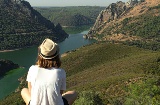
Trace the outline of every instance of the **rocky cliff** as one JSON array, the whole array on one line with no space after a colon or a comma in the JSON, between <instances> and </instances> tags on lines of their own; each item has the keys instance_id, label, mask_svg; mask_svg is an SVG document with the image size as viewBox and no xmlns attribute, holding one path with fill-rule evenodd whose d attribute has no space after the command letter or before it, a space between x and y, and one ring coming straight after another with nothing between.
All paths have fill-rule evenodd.
<instances>
[{"instance_id":1,"label":"rocky cliff","mask_svg":"<svg viewBox=\"0 0 160 105\"><path fill-rule=\"evenodd\" d=\"M114 3L110 5L104 10L100 13L94 25L90 30L87 35L84 35L84 37L89 38L94 38L100 41L105 41L113 43L121 43L129 45L134 45L138 47L145 48L152 50L159 50L160 48L160 40L159 42L160 36L160 0L139 0L141 1L135 0L130 0L129 2L123 3L125 2L120 2Z\"/></svg>"},{"instance_id":2,"label":"rocky cliff","mask_svg":"<svg viewBox=\"0 0 160 105\"><path fill-rule=\"evenodd\" d=\"M102 10L97 18L97 19L94 25L90 30L88 33L88 36L92 36L101 30L106 24L117 20L121 18L132 9L135 8L133 7L139 3L144 2L143 0L140 1L136 0L129 0L129 1L125 3L126 2L119 1L115 3L110 4L107 8L106 6L106 9Z\"/></svg>"},{"instance_id":3,"label":"rocky cliff","mask_svg":"<svg viewBox=\"0 0 160 105\"><path fill-rule=\"evenodd\" d=\"M68 37L68 34L61 29L63 28L59 28L59 30L57 30L56 26L50 21L43 17L40 13L33 9L29 3L29 2L22 0L0 0L0 50L12 49L16 48L20 48L28 46L36 45L40 43L44 38L48 37L52 39L57 42L62 41L67 37Z\"/></svg>"}]
</instances>

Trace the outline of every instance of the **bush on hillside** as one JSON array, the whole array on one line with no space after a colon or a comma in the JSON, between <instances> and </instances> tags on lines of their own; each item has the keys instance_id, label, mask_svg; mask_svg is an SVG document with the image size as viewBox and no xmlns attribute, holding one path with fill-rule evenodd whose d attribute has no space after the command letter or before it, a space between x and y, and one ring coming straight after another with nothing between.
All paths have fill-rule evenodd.
<instances>
[{"instance_id":1,"label":"bush on hillside","mask_svg":"<svg viewBox=\"0 0 160 105\"><path fill-rule=\"evenodd\" d=\"M144 64L143 69L145 73L155 75L160 75L160 57L158 57L154 59L146 62L146 64Z\"/></svg>"},{"instance_id":2,"label":"bush on hillside","mask_svg":"<svg viewBox=\"0 0 160 105\"><path fill-rule=\"evenodd\" d=\"M100 99L99 94L93 91L81 91L83 92L79 93L79 98L75 101L74 105L104 105L102 102L101 97Z\"/></svg>"},{"instance_id":3,"label":"bush on hillside","mask_svg":"<svg viewBox=\"0 0 160 105\"><path fill-rule=\"evenodd\" d=\"M160 86L159 82L160 78L158 77L159 78L154 77L150 77L152 78L149 78L145 80L140 81L134 84L130 84L129 88L128 89L129 94L128 97L127 97L125 102L124 105L160 105Z\"/></svg>"},{"instance_id":4,"label":"bush on hillside","mask_svg":"<svg viewBox=\"0 0 160 105\"><path fill-rule=\"evenodd\" d=\"M129 33L129 35L140 36L144 38L150 38L148 39L155 38L159 38L160 22L160 15L156 16L153 16L155 15L151 13L154 11L150 11L150 12L147 13L149 14L144 14L137 17L128 18L124 19L121 23L122 24L122 28L119 28L118 31L122 33L122 32Z\"/></svg>"},{"instance_id":5,"label":"bush on hillside","mask_svg":"<svg viewBox=\"0 0 160 105\"><path fill-rule=\"evenodd\" d=\"M159 9L160 7L160 3L159 5L154 7L151 7L147 10Z\"/></svg>"},{"instance_id":6,"label":"bush on hillside","mask_svg":"<svg viewBox=\"0 0 160 105\"><path fill-rule=\"evenodd\" d=\"M128 41L122 42L123 44L131 46L135 46L140 48L147 49L155 51L159 51L160 49L160 42L158 41L154 41L150 42L137 40L135 41Z\"/></svg>"}]
</instances>

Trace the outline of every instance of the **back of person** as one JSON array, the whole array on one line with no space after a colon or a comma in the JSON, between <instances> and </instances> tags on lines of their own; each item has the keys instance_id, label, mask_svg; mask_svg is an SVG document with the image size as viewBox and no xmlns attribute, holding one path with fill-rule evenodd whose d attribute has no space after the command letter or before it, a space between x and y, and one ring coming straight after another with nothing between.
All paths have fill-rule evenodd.
<instances>
[{"instance_id":1,"label":"back of person","mask_svg":"<svg viewBox=\"0 0 160 105\"><path fill-rule=\"evenodd\" d=\"M68 91L64 93L64 92L66 89L66 72L62 69L60 69L61 63L58 45L50 39L46 38L38 48L38 54L36 63L30 67L30 68L27 75L28 87L29 88L23 88L21 92L21 95L26 105L72 105L74 101L75 101L77 97L77 93L74 91Z\"/></svg>"},{"instance_id":2,"label":"back of person","mask_svg":"<svg viewBox=\"0 0 160 105\"><path fill-rule=\"evenodd\" d=\"M51 68L49 69L41 68L37 66L31 66L29 72L32 72L32 75L30 75L26 78L28 79L31 78L32 89L31 92L31 100L30 105L63 105L63 102L62 97L60 93L60 89L65 89L65 86L62 85L66 83L63 83L63 82L65 78L65 71L62 69ZM33 73L34 72L36 73Z\"/></svg>"}]
</instances>

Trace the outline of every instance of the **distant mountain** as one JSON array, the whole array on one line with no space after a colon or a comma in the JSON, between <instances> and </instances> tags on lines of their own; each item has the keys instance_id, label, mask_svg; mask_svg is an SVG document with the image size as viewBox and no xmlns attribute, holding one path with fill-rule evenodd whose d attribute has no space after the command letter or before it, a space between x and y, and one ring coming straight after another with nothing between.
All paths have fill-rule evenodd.
<instances>
[{"instance_id":1,"label":"distant mountain","mask_svg":"<svg viewBox=\"0 0 160 105\"><path fill-rule=\"evenodd\" d=\"M44 38L48 37L52 39L57 42L62 41L67 37L68 37L68 34L63 31L60 25L56 26L50 21L43 17L40 13L33 9L29 3L29 2L22 0L0 0L0 50L12 49L16 48L20 48L28 46L36 45L40 43Z\"/></svg>"},{"instance_id":2,"label":"distant mountain","mask_svg":"<svg viewBox=\"0 0 160 105\"><path fill-rule=\"evenodd\" d=\"M9 60L0 59L0 77L6 75L4 74L10 70L12 70L18 68L19 66L20 65L16 64Z\"/></svg>"},{"instance_id":3,"label":"distant mountain","mask_svg":"<svg viewBox=\"0 0 160 105\"><path fill-rule=\"evenodd\" d=\"M79 26L92 24L95 22L93 20L87 17L80 14L73 14L75 15L70 15L62 16L58 18L57 17L54 21L59 23L63 25L64 27L67 26Z\"/></svg>"},{"instance_id":4,"label":"distant mountain","mask_svg":"<svg viewBox=\"0 0 160 105\"><path fill-rule=\"evenodd\" d=\"M34 8L38 11L45 17L56 24L60 23L63 26L79 26L93 24L95 22L96 18L98 15L100 11L104 9L104 7L92 6L78 6L76 7L73 6L69 7L47 7L49 8L45 7L46 8L42 7L36 7Z\"/></svg>"},{"instance_id":5,"label":"distant mountain","mask_svg":"<svg viewBox=\"0 0 160 105\"><path fill-rule=\"evenodd\" d=\"M160 11L160 0L139 0L141 1L135 0L129 0L131 1L125 3L120 1L116 3L113 3L100 12L100 13L94 25L90 30L88 33L88 37L93 37L98 40L108 41L115 42L124 42L130 45L135 45L139 47L143 47L155 50L160 49L160 45L159 41L160 37L160 13L157 11Z\"/></svg>"}]
</instances>

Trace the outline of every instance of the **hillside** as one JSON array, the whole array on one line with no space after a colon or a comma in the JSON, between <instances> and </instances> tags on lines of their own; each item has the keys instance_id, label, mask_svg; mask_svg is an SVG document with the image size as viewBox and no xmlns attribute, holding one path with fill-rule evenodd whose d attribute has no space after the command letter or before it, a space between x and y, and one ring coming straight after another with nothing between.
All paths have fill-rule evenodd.
<instances>
[{"instance_id":1,"label":"hillside","mask_svg":"<svg viewBox=\"0 0 160 105\"><path fill-rule=\"evenodd\" d=\"M126 3L122 2L113 3L100 12L100 13L94 25L91 29L88 34L88 36L91 36L98 40L108 41L113 42L119 42L131 45L137 45L135 46L151 49L157 50L160 49L159 37L160 33L160 13L159 15L160 7L160 1L158 0L145 0L143 1L133 0L131 1ZM148 45L149 47L145 46Z\"/></svg>"},{"instance_id":2,"label":"hillside","mask_svg":"<svg viewBox=\"0 0 160 105\"><path fill-rule=\"evenodd\" d=\"M65 27L72 26L76 26L89 25L94 23L94 20L91 19L87 17L77 13L78 14L64 15L64 14L53 20L53 22L62 24L64 28Z\"/></svg>"},{"instance_id":3,"label":"hillside","mask_svg":"<svg viewBox=\"0 0 160 105\"><path fill-rule=\"evenodd\" d=\"M11 70L19 68L19 65L18 64L14 64L13 62L8 60L0 59L0 78L6 74L6 72L10 71Z\"/></svg>"},{"instance_id":4,"label":"hillside","mask_svg":"<svg viewBox=\"0 0 160 105\"><path fill-rule=\"evenodd\" d=\"M40 43L44 38L48 37L52 39L57 42L63 41L67 36L68 38L68 34L63 31L60 25L55 26L52 22L43 17L40 13L33 9L29 3L29 2L22 0L0 0L0 50L6 50L11 49L20 48L36 45Z\"/></svg>"},{"instance_id":5,"label":"hillside","mask_svg":"<svg viewBox=\"0 0 160 105\"><path fill-rule=\"evenodd\" d=\"M76 6L78 7L71 6L73 7L35 7L33 8L40 12L43 16L51 21L56 24L60 23L63 27L74 26L78 26L94 24L95 21L97 16L98 16L99 12L104 9L104 7L92 6Z\"/></svg>"},{"instance_id":6,"label":"hillside","mask_svg":"<svg viewBox=\"0 0 160 105\"><path fill-rule=\"evenodd\" d=\"M158 74L160 74L159 68L160 66L160 53L147 50L141 49L135 47L131 47L124 45L120 44L98 43L94 44L90 45L77 49L76 51L67 53L68 55L62 58L62 68L66 69L67 75L67 90L71 90L73 89L79 92L80 96L75 103L75 105L104 105L108 104L115 105L119 105L121 102L121 105L129 105L126 103L132 103L132 105L139 105L133 103L137 102L140 105L146 105L151 101L155 105L159 105L160 101L158 97L160 97L159 92L160 92L159 83L159 78ZM21 97L19 91L24 85L27 86L25 81L26 75L21 78L21 84L18 89L16 93L13 93L4 99L0 101L0 105L24 105ZM87 102L94 102L91 104L87 104ZM145 91L139 90L143 88ZM84 96L87 100L85 102ZM93 98L97 97L96 100ZM152 94L152 96L149 95Z\"/></svg>"}]
</instances>

